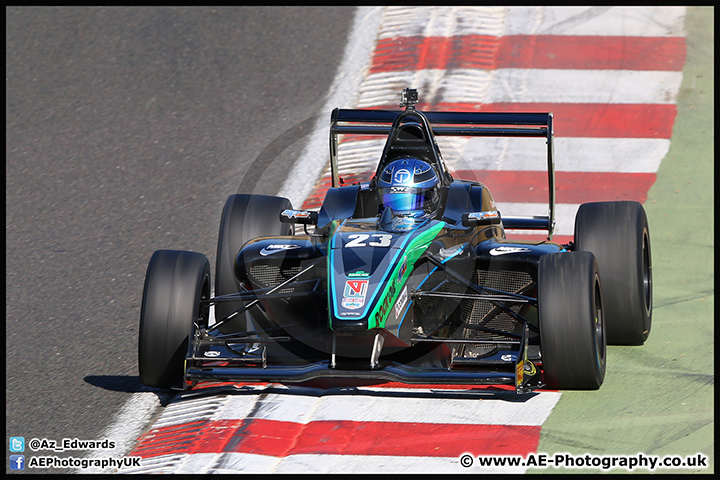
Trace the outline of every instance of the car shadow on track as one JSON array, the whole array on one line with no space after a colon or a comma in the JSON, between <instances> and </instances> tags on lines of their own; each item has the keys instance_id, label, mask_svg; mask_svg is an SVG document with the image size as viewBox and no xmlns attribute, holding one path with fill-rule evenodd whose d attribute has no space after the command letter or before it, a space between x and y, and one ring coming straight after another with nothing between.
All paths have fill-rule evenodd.
<instances>
[{"instance_id":1,"label":"car shadow on track","mask_svg":"<svg viewBox=\"0 0 720 480\"><path fill-rule=\"evenodd\" d=\"M145 386L141 381L139 376L123 375L89 375L83 378L85 382L91 385L110 391L129 393L133 393L150 392L156 394L160 403L163 407L167 406L176 396L179 392L168 390L158 389Z\"/></svg>"}]
</instances>

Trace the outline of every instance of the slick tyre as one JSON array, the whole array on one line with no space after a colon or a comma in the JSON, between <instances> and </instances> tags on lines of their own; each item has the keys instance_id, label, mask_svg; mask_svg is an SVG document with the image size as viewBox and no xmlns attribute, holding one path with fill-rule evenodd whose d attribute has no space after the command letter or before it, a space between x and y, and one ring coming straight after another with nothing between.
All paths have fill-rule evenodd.
<instances>
[{"instance_id":1,"label":"slick tyre","mask_svg":"<svg viewBox=\"0 0 720 480\"><path fill-rule=\"evenodd\" d=\"M605 312L607 344L612 345L639 345L645 342L650 333L652 316L652 261L647 217L641 204L637 202L623 201L619 202L602 202L582 204L577 212L575 226L575 240L576 250L593 252L597 259L604 286L603 295Z\"/></svg>"},{"instance_id":2,"label":"slick tyre","mask_svg":"<svg viewBox=\"0 0 720 480\"><path fill-rule=\"evenodd\" d=\"M237 293L242 290L234 275L234 266L236 255L244 244L252 239L263 236L277 236L292 235L292 225L279 222L279 213L285 209L292 209L292 204L287 198L262 195L234 194L228 198L222 212L218 239L215 274L215 296ZM243 302L222 302L215 305L215 318L219 321L230 315L243 306ZM221 333L229 333L246 331L248 327L245 313L218 328Z\"/></svg>"},{"instance_id":3,"label":"slick tyre","mask_svg":"<svg viewBox=\"0 0 720 480\"><path fill-rule=\"evenodd\" d=\"M541 353L545 382L549 388L569 390L596 390L603 384L606 368L606 345L604 329L602 288L596 259L591 252L551 253L540 258L538 274L538 318L540 333Z\"/></svg>"},{"instance_id":4,"label":"slick tyre","mask_svg":"<svg viewBox=\"0 0 720 480\"><path fill-rule=\"evenodd\" d=\"M210 307L201 305L201 300L210 298L211 292L210 266L207 257L199 253L168 250L159 250L154 253L150 260L147 271L142 300L139 335L138 360L141 381L147 386L161 388L169 388L179 385L185 389L183 380L185 360L196 326L207 327Z\"/></svg>"}]
</instances>

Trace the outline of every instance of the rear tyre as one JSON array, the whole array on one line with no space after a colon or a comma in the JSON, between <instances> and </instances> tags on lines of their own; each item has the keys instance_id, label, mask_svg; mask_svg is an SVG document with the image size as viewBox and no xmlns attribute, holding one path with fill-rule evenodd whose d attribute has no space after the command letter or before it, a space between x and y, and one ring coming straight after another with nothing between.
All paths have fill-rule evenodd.
<instances>
[{"instance_id":1,"label":"rear tyre","mask_svg":"<svg viewBox=\"0 0 720 480\"><path fill-rule=\"evenodd\" d=\"M201 305L201 300L210 298L211 293L210 266L206 256L198 253L168 250L159 250L154 253L150 260L147 271L143 294L140 322L138 356L140 377L143 384L151 387L164 388L180 385L184 388L183 378L185 365L185 359L196 327L207 327L209 312L209 307Z\"/></svg>"},{"instance_id":2,"label":"rear tyre","mask_svg":"<svg viewBox=\"0 0 720 480\"><path fill-rule=\"evenodd\" d=\"M292 235L292 225L279 222L279 213L285 209L292 209L292 204L287 198L262 195L234 194L228 198L223 209L220 225L216 261L215 296L227 295L240 292L241 288L234 275L234 265L237 254L245 243L255 238L263 236L279 236ZM234 333L248 330L247 314L241 314L219 328L221 333ZM219 321L243 306L244 302L223 302L215 305L215 317Z\"/></svg>"},{"instance_id":3,"label":"rear tyre","mask_svg":"<svg viewBox=\"0 0 720 480\"><path fill-rule=\"evenodd\" d=\"M648 224L646 214L641 204L637 202L602 202L582 204L577 213L575 225L575 239L576 251L592 251L597 259L604 285L604 300L607 342L611 345L634 345L643 344L649 336L652 316L652 264Z\"/></svg>"},{"instance_id":4,"label":"rear tyre","mask_svg":"<svg viewBox=\"0 0 720 480\"><path fill-rule=\"evenodd\" d=\"M551 253L540 258L538 274L538 318L540 333L541 353L545 382L549 388L571 390L596 390L603 384L606 368L606 346L604 330L602 293L597 261L591 252Z\"/></svg>"}]
</instances>

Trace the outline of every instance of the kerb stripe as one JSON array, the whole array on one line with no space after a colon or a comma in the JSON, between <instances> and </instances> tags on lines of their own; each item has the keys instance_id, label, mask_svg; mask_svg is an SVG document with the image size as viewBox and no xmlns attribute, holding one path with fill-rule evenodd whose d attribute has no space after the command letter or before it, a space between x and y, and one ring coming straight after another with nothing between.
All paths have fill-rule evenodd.
<instances>
[{"instance_id":1,"label":"kerb stripe","mask_svg":"<svg viewBox=\"0 0 720 480\"><path fill-rule=\"evenodd\" d=\"M370 70L370 74L406 70L441 69L445 70L470 68L475 69L516 68L620 70L681 71L685 61L686 49L684 37L642 37L563 35L513 35L499 37L487 35L456 35L448 37L428 37L418 36L382 39L378 43Z\"/></svg>"},{"instance_id":2,"label":"kerb stripe","mask_svg":"<svg viewBox=\"0 0 720 480\"><path fill-rule=\"evenodd\" d=\"M652 173L585 172L570 172L556 171L556 203L584 203L602 201L631 200L644 203L649 189L655 182L656 174ZM487 185L496 199L508 202L527 202L540 203L548 201L547 172L526 170L514 171L489 170L485 171L454 171L454 176L461 179L475 179Z\"/></svg>"},{"instance_id":3,"label":"kerb stripe","mask_svg":"<svg viewBox=\"0 0 720 480\"><path fill-rule=\"evenodd\" d=\"M250 418L231 420L219 420L204 422L201 429L197 423L154 429L144 437L144 442L152 441L152 448L138 448L130 455L148 458L172 454L193 454L226 452L247 453L280 457L301 454L325 454L459 457L463 452L478 455L497 455L526 454L536 450L540 433L540 425L488 425L354 421L313 421L306 424L295 422ZM180 431L194 434L177 435Z\"/></svg>"},{"instance_id":4,"label":"kerb stripe","mask_svg":"<svg viewBox=\"0 0 720 480\"><path fill-rule=\"evenodd\" d=\"M516 112L552 112L554 116L554 137L630 138L659 138L670 139L677 109L675 104L613 104L591 103L525 103L505 102L503 103L439 103L433 107L441 111Z\"/></svg>"},{"instance_id":5,"label":"kerb stripe","mask_svg":"<svg viewBox=\"0 0 720 480\"><path fill-rule=\"evenodd\" d=\"M537 35L513 35L502 37L497 55L496 68L588 69L672 71L681 71L685 61L685 37L648 37Z\"/></svg>"}]
</instances>

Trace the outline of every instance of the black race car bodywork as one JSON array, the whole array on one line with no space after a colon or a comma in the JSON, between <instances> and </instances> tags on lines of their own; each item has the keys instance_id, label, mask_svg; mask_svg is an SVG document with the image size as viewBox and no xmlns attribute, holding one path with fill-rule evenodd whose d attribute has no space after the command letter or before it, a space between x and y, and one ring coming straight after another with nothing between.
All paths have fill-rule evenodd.
<instances>
[{"instance_id":1,"label":"black race car bodywork","mask_svg":"<svg viewBox=\"0 0 720 480\"><path fill-rule=\"evenodd\" d=\"M375 379L420 384L506 384L523 393L541 387L594 390L602 384L606 369L606 343L641 344L649 334L652 299L651 255L647 222L642 206L633 202L605 202L581 205L576 222L575 241L565 246L551 242L554 225L554 177L552 113L495 113L421 112L415 109L415 91L403 91L403 111L335 109L331 119L330 159L333 182L319 211L294 210L286 199L259 195L233 195L227 200L221 221L213 297L207 257L193 252L157 251L148 268L140 326L139 359L142 382L155 387L187 388L202 380L299 382L321 377ZM446 167L434 137L441 135L537 137L546 138L549 200L548 216L505 217L498 211L488 187L478 182L454 179ZM410 225L381 205L373 183L342 186L337 164L338 134L384 135L387 139L377 171L399 156L413 155L427 160L440 174L442 204L433 217ZM505 239L505 228L548 231L548 241L532 242ZM209 323L213 306L215 322Z\"/></svg>"}]
</instances>

